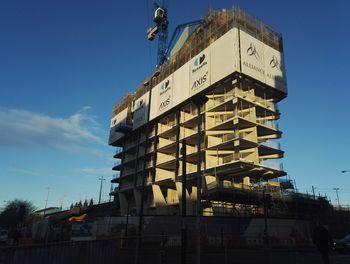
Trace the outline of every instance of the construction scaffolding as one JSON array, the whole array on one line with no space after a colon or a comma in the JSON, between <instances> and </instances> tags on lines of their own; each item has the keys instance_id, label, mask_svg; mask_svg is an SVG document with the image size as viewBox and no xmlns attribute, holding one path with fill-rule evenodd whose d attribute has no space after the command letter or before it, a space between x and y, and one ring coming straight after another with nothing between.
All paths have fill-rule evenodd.
<instances>
[{"instance_id":1,"label":"construction scaffolding","mask_svg":"<svg viewBox=\"0 0 350 264\"><path fill-rule=\"evenodd\" d=\"M184 207L188 215L261 215L270 210L270 214L277 216L288 213L311 211L327 205L326 198L313 199L285 190L293 188L293 183L277 180L286 174L280 161L284 154L279 142L282 133L278 125L280 113L277 103L287 96L287 87L283 61L283 48L281 35L259 20L238 8L226 10L216 11L209 10L202 20L206 21L194 27L193 31L179 49L150 76L138 86L136 92L128 95L114 109L115 120L125 119L126 107L133 120L133 124L128 127L117 125L111 127L110 145L120 148L114 157L121 160L112 169L120 173L111 181L117 185L111 193L120 204L122 215L143 213L147 215L180 215ZM299 210L303 205L305 210Z\"/></svg>"},{"instance_id":2,"label":"construction scaffolding","mask_svg":"<svg viewBox=\"0 0 350 264\"><path fill-rule=\"evenodd\" d=\"M231 29L235 27L248 33L255 38L281 52L283 51L282 35L255 17L250 15L238 7L233 7L232 9L217 11L210 9L204 17L205 23L197 26L184 45L163 64L157 69L155 73L142 82L137 88L133 98L135 100L139 98L158 84L168 76L177 70L192 58L222 36ZM114 107L113 114L114 115L118 114L124 108L120 106L130 105L129 95L124 98Z\"/></svg>"}]
</instances>

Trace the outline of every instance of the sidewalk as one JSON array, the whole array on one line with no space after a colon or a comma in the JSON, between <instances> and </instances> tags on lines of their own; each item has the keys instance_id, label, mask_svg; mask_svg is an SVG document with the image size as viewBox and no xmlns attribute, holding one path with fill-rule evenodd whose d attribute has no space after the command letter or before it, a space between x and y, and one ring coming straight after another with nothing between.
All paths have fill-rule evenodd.
<instances>
[{"instance_id":1,"label":"sidewalk","mask_svg":"<svg viewBox=\"0 0 350 264\"><path fill-rule=\"evenodd\" d=\"M264 264L319 264L317 263L323 264L320 254L315 250L311 249L301 250L267 250L257 249L251 250L229 250L226 255L224 252L210 252L206 251L201 254L201 264L257 264L255 263ZM155 260L154 254L144 252L142 255L142 263L148 263L177 264L181 263L180 251L166 250L166 260L163 262ZM350 255L340 254L331 252L330 257L330 264L350 264ZM195 252L188 252L187 263L196 263L196 256Z\"/></svg>"}]
</instances>

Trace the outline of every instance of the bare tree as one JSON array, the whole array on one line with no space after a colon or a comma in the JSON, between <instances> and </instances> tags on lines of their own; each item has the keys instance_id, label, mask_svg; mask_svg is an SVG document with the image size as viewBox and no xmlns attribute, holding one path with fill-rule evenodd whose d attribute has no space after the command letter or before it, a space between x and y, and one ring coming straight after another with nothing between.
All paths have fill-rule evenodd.
<instances>
[{"instance_id":1,"label":"bare tree","mask_svg":"<svg viewBox=\"0 0 350 264\"><path fill-rule=\"evenodd\" d=\"M15 200L8 202L4 210L0 215L0 227L8 229L15 228L22 224L22 225L27 224L31 221L32 216L35 209L34 205L30 202L25 200L15 199Z\"/></svg>"}]
</instances>

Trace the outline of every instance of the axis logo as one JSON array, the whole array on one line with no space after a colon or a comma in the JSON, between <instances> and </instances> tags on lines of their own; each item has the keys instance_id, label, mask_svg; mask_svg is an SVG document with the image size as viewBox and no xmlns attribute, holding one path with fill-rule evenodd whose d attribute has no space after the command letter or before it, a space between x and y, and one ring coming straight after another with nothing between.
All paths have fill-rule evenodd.
<instances>
[{"instance_id":1,"label":"axis logo","mask_svg":"<svg viewBox=\"0 0 350 264\"><path fill-rule=\"evenodd\" d=\"M165 109L165 108L169 106L171 97L170 94L165 100L160 103L159 107L159 111L161 111Z\"/></svg>"},{"instance_id":2,"label":"axis logo","mask_svg":"<svg viewBox=\"0 0 350 264\"><path fill-rule=\"evenodd\" d=\"M275 68L280 71L281 71L281 67L280 62L279 62L277 57L274 55L273 55L271 60L270 63L271 68Z\"/></svg>"},{"instance_id":3,"label":"axis logo","mask_svg":"<svg viewBox=\"0 0 350 264\"><path fill-rule=\"evenodd\" d=\"M208 72L206 72L206 73L196 80L194 81L192 86L191 89L194 90L198 89L200 87L205 84L208 78L207 79L208 75Z\"/></svg>"},{"instance_id":4,"label":"axis logo","mask_svg":"<svg viewBox=\"0 0 350 264\"><path fill-rule=\"evenodd\" d=\"M161 95L171 88L169 84L171 83L169 82L171 81L167 80L163 82L160 87L160 95Z\"/></svg>"},{"instance_id":5,"label":"axis logo","mask_svg":"<svg viewBox=\"0 0 350 264\"><path fill-rule=\"evenodd\" d=\"M193 65L192 73L196 72L197 71L207 64L206 57L206 56L203 52L203 54L199 56L194 60Z\"/></svg>"},{"instance_id":6,"label":"axis logo","mask_svg":"<svg viewBox=\"0 0 350 264\"><path fill-rule=\"evenodd\" d=\"M257 60L260 60L260 56L254 44L251 41L250 45L247 50L247 54L250 56L254 56Z\"/></svg>"}]
</instances>

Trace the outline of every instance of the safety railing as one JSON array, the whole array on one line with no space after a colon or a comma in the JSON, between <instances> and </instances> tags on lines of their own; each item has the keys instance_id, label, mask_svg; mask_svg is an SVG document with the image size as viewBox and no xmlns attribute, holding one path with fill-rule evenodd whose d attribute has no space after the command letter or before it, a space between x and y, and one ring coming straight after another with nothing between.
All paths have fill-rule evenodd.
<instances>
[{"instance_id":1,"label":"safety railing","mask_svg":"<svg viewBox=\"0 0 350 264\"><path fill-rule=\"evenodd\" d=\"M123 148L121 147L116 147L115 155L117 155L123 152Z\"/></svg>"},{"instance_id":2,"label":"safety railing","mask_svg":"<svg viewBox=\"0 0 350 264\"><path fill-rule=\"evenodd\" d=\"M262 160L261 159L260 164L265 167L270 168L281 171L283 171L283 163L270 160Z\"/></svg>"},{"instance_id":3,"label":"safety railing","mask_svg":"<svg viewBox=\"0 0 350 264\"><path fill-rule=\"evenodd\" d=\"M278 130L278 124L275 120L271 120L263 118L257 118L256 121L258 123L265 126L273 129Z\"/></svg>"},{"instance_id":4,"label":"safety railing","mask_svg":"<svg viewBox=\"0 0 350 264\"><path fill-rule=\"evenodd\" d=\"M281 148L280 144L279 142L269 141L264 141L266 142L261 142L260 145L275 149L280 150Z\"/></svg>"}]
</instances>

